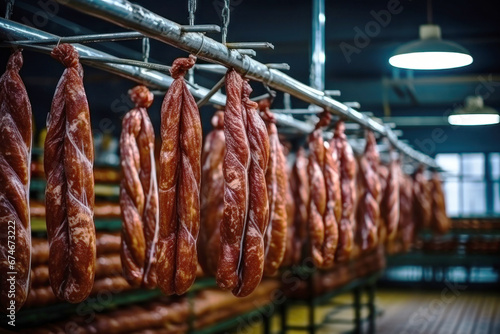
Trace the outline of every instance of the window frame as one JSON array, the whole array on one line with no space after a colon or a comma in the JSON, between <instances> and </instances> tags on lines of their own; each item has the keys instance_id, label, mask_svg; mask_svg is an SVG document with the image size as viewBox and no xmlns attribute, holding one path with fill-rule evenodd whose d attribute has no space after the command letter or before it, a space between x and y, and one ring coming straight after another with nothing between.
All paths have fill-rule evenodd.
<instances>
[{"instance_id":1,"label":"window frame","mask_svg":"<svg viewBox=\"0 0 500 334\"><path fill-rule=\"evenodd\" d=\"M449 177L444 177L442 181L452 180L458 182L458 211L455 217L481 217L500 216L500 212L496 212L494 207L495 203L494 201L495 197L495 184L499 184L499 190L500 188L500 175L497 179L493 177L492 173L493 169L492 165L493 163L491 156L494 154L500 154L500 152L466 152L462 153L450 152L442 152L443 155L454 154L458 155L459 162L458 174L454 175L450 174ZM466 198L464 188L466 183L475 183L484 184L484 192L485 204L483 213L473 214L464 214L464 207ZM464 156L469 155L470 154L482 154L484 158L483 163L483 178L479 180L476 176L466 175L464 173L465 165Z\"/></svg>"}]
</instances>

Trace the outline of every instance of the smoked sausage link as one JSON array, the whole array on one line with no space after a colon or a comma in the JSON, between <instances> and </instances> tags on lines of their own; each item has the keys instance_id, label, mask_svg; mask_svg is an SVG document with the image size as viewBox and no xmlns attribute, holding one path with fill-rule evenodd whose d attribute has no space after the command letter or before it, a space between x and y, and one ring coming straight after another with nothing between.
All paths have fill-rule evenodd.
<instances>
[{"instance_id":1,"label":"smoked sausage link","mask_svg":"<svg viewBox=\"0 0 500 334\"><path fill-rule=\"evenodd\" d=\"M83 70L78 58L78 53L70 44L61 44L53 49L51 56L61 62L66 68L57 86L47 122L47 133L44 150L44 167L47 181L46 192L46 207L51 209L46 214L47 233L50 247L49 266L50 282L55 295L59 298L74 303L83 301L91 292L94 280L96 256L95 229L93 220L94 194L93 162L94 156L89 108L83 84Z\"/></svg>"},{"instance_id":2,"label":"smoked sausage link","mask_svg":"<svg viewBox=\"0 0 500 334\"><path fill-rule=\"evenodd\" d=\"M347 141L345 133L345 125L343 121L339 121L336 125L334 139L340 162L340 179L342 208L341 217L339 224L339 242L336 253L336 261L339 262L347 260L352 252L354 241L355 220L354 217L355 213L354 210L356 194L356 187L355 183L356 171L356 164L351 146Z\"/></svg>"},{"instance_id":3,"label":"smoked sausage link","mask_svg":"<svg viewBox=\"0 0 500 334\"><path fill-rule=\"evenodd\" d=\"M161 132L162 144L160 154L159 198L160 212L160 221L159 236L157 246L157 273L158 285L166 295L185 293L193 283L196 277L197 261L196 245L199 232L200 218L200 196L202 132L199 112L195 101L184 80L184 74L195 64L196 58L190 54L189 58L179 58L175 60L170 71L174 80L165 97L161 109Z\"/></svg>"},{"instance_id":4,"label":"smoked sausage link","mask_svg":"<svg viewBox=\"0 0 500 334\"><path fill-rule=\"evenodd\" d=\"M31 105L24 84L19 75L19 71L23 64L22 52L18 50L11 55L8 61L6 71L0 79L0 238L0 304L4 313L10 305L11 301L15 302L14 306L16 311L22 307L26 300L30 286L31 238L29 200L30 166L32 138L32 116ZM11 284L15 287L15 297L10 296ZM12 279L10 272L15 272L14 281L7 279Z\"/></svg>"},{"instance_id":5,"label":"smoked sausage link","mask_svg":"<svg viewBox=\"0 0 500 334\"><path fill-rule=\"evenodd\" d=\"M120 143L120 153L122 169L124 176L121 182L120 193L120 204L123 223L122 227L121 256L124 278L133 286L142 285L147 288L156 288L155 254L158 231L158 193L154 155L154 130L146 109L153 103L153 94L144 86L136 86L128 92L136 107L128 112L124 117Z\"/></svg>"},{"instance_id":6,"label":"smoked sausage link","mask_svg":"<svg viewBox=\"0 0 500 334\"><path fill-rule=\"evenodd\" d=\"M226 151L223 164L224 184L224 211L222 223L220 229L220 240L221 244L216 278L218 286L223 289L235 289L238 284L238 268L242 249L241 249L247 215L249 198L248 171L250 164L250 151L246 128L246 117L242 104L242 94L243 80L240 75L233 70L229 70L226 75L226 81L225 85L227 97L224 121L224 133L226 141Z\"/></svg>"},{"instance_id":7,"label":"smoked sausage link","mask_svg":"<svg viewBox=\"0 0 500 334\"><path fill-rule=\"evenodd\" d=\"M223 130L224 120L224 113L221 111L217 111L212 118L212 124L214 128L206 137L202 153L202 158L201 162L202 168L200 208L200 233L198 241L198 256L199 262L204 272L209 275L215 275L219 256L220 242L220 226L222 221L224 206L224 190L223 163L225 151L225 139Z\"/></svg>"},{"instance_id":8,"label":"smoked sausage link","mask_svg":"<svg viewBox=\"0 0 500 334\"><path fill-rule=\"evenodd\" d=\"M268 133L264 122L259 115L257 109L257 103L250 100L250 94L252 90L248 82L244 80L242 94L242 102L244 110L247 116L247 133L251 154L251 158L248 176L249 194L247 219L239 270L239 277L238 286L233 290L233 294L240 297L247 296L257 288L263 276L265 258L264 239L265 230L268 225L269 209L268 198L266 186L266 172L269 156L270 147Z\"/></svg>"}]
</instances>

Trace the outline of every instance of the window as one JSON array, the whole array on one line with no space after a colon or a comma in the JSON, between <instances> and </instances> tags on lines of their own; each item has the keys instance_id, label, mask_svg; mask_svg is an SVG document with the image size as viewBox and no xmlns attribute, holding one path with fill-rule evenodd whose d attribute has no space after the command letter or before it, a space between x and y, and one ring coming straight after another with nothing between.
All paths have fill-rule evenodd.
<instances>
[{"instance_id":1,"label":"window","mask_svg":"<svg viewBox=\"0 0 500 334\"><path fill-rule=\"evenodd\" d=\"M493 194L492 204L493 212L497 214L500 213L500 153L491 153L489 156L489 163L491 178Z\"/></svg>"},{"instance_id":2,"label":"window","mask_svg":"<svg viewBox=\"0 0 500 334\"><path fill-rule=\"evenodd\" d=\"M446 195L447 212L449 216L482 216L496 214L500 214L500 153L465 153L461 154L437 154L436 160L443 170L444 188Z\"/></svg>"}]
</instances>

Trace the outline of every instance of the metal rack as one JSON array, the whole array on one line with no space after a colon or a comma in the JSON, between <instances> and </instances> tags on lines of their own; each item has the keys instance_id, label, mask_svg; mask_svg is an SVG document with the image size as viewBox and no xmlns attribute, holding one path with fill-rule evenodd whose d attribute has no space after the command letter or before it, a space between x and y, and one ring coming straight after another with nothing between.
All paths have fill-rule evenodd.
<instances>
[{"instance_id":1,"label":"metal rack","mask_svg":"<svg viewBox=\"0 0 500 334\"><path fill-rule=\"evenodd\" d=\"M241 50L233 49L210 38L201 33L186 31L185 27L160 16L140 6L124 0L57 0L62 4L83 12L106 20L126 28L135 30L145 36L153 38L193 54L202 59L234 69L246 77L264 83L270 87L289 94L304 101L318 106L332 113L359 124L388 138L392 145L407 156L431 168L438 168L436 162L428 156L415 150L408 145L399 140L389 127L354 109L329 97L322 91L310 87L298 81L278 70L252 59ZM93 66L114 73L155 88L165 89L169 87L173 80L170 76L160 72L129 65L103 62L86 62ZM4 19L0 19L0 36L5 40L35 40L60 38L54 35ZM304 133L310 132L311 125L297 120L289 115L278 115L277 120L282 126L293 127ZM82 56L119 59L108 54L82 45L74 45ZM196 85L189 87L194 96L202 100L211 90ZM210 97L209 102L220 105L225 105L225 96L219 92Z\"/></svg>"}]
</instances>

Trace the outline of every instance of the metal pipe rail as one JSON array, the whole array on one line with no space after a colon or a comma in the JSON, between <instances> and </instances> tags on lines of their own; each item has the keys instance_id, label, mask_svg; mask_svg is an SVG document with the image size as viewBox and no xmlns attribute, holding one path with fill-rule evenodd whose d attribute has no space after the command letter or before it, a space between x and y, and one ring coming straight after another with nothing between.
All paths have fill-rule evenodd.
<instances>
[{"instance_id":1,"label":"metal pipe rail","mask_svg":"<svg viewBox=\"0 0 500 334\"><path fill-rule=\"evenodd\" d=\"M112 63L91 62L89 64L95 67L121 76L154 88L161 89L168 89L173 81L173 78L163 73L156 71L135 66ZM55 35L2 18L0 18L0 38L7 41L18 40L26 40L55 39L59 37ZM82 57L102 58L111 60L115 59L119 59L107 53L85 46L77 44L73 44ZM209 89L199 86L195 88L188 86L193 96L201 99L208 94ZM210 102L219 105L225 105L226 97L220 93L216 93L210 98ZM84 58L81 62L85 63Z\"/></svg>"},{"instance_id":2,"label":"metal pipe rail","mask_svg":"<svg viewBox=\"0 0 500 334\"><path fill-rule=\"evenodd\" d=\"M62 4L77 10L100 18L126 28L136 30L147 36L158 40L195 55L202 59L234 69L246 77L264 83L273 88L290 94L306 102L317 105L328 111L358 123L389 138L393 145L407 155L420 162L434 168L439 168L433 159L413 149L390 134L385 126L353 109L327 96L323 92L310 87L275 69L270 69L265 65L242 54L236 50L231 50L224 45L200 33L188 33L182 31L181 25L160 16L143 7L125 0L56 0Z\"/></svg>"}]
</instances>

